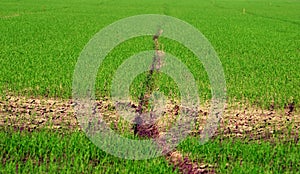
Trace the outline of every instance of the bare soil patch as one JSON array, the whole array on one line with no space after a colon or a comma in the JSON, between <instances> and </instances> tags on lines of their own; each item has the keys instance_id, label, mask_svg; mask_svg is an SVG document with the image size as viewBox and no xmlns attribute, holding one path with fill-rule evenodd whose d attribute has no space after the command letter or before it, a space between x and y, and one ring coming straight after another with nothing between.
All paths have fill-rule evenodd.
<instances>
[{"instance_id":1,"label":"bare soil patch","mask_svg":"<svg viewBox=\"0 0 300 174\"><path fill-rule=\"evenodd\" d=\"M70 130L72 131L81 129L77 121L74 109L75 104L72 100L68 100L45 98L29 98L17 96L5 96L0 102L0 125L2 129L13 128L16 130L27 130L31 131L37 129L45 128L56 129ZM274 134L280 134L284 136L289 135L299 137L300 121L300 114L296 111L290 112L289 108L282 110L263 110L258 108L246 106L241 104L232 104L234 105L227 106L220 123L220 127L216 135L222 135L226 137L236 137L263 138L267 139L273 137ZM107 99L96 101L96 109L110 126L117 131L125 131L125 129L133 132L132 128L132 124L123 119L115 109L115 105ZM160 132L167 131L173 124L180 108L175 102L168 102L162 116L157 120L156 124ZM198 113L197 123L199 123L196 129L195 129L190 133L197 134L202 132L206 120L209 115L209 105L201 107ZM136 105L132 104L133 113Z\"/></svg>"},{"instance_id":2,"label":"bare soil patch","mask_svg":"<svg viewBox=\"0 0 300 174\"><path fill-rule=\"evenodd\" d=\"M0 126L2 130L7 130L21 131L25 130L30 131L45 129L68 131L82 130L78 122L74 108L76 104L72 100L68 100L45 98L29 98L17 96L5 96L0 102ZM299 141L300 115L294 108L287 107L283 110L263 110L258 108L246 106L241 104L234 104L226 107L220 122L220 126L215 136L221 135L225 137L256 139L271 140L275 137L274 135L287 139L293 138L297 142ZM163 109L159 111L163 115L156 119L156 123L150 123L139 125L135 131L133 124L123 119L117 111L113 103L107 99L95 101L95 110L105 121L111 128L118 132L130 131L137 134L141 137L155 138L162 137L167 130L172 127L178 115L181 108L174 102L169 101ZM166 159L174 166L174 171L177 167L181 173L215 173L214 169L214 165L208 164L204 164L191 161L188 156L184 156L179 152L173 150L165 155ZM196 117L197 127L190 132L191 134L198 135L202 132L208 116L210 112L209 105L205 105L199 110ZM138 104L130 103L129 106L131 112L137 112Z\"/></svg>"}]
</instances>

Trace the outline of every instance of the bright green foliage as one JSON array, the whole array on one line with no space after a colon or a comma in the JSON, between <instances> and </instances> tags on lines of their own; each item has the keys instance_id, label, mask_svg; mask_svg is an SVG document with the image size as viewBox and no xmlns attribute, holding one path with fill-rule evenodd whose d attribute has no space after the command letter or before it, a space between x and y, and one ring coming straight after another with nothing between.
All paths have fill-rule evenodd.
<instances>
[{"instance_id":1,"label":"bright green foliage","mask_svg":"<svg viewBox=\"0 0 300 174\"><path fill-rule=\"evenodd\" d=\"M72 77L77 58L84 46L94 34L104 27L117 20L129 16L141 14L163 14L173 16L192 24L209 39L219 56L225 71L229 100L243 101L268 107L274 101L279 107L291 102L299 104L300 98L300 54L299 50L300 44L299 25L300 27L299 1L285 1L281 0L267 1L234 1L230 0L218 1L163 1L100 1L96 0L84 1L77 0L73 1L39 1L27 0L25 1L0 1L0 28L1 34L0 41L1 45L0 54L0 91L5 92L10 91L24 95L36 95L67 98L71 98ZM150 37L142 37L127 41L116 48L107 58L106 63L99 70L96 90L99 97L109 95L110 79L115 69L129 56L144 50L153 49L153 43ZM161 39L165 50L177 56L186 63L191 70L198 84L201 100L204 101L210 99L210 85L205 72L201 65L191 53L179 44L173 41ZM177 96L176 85L166 77L161 80L161 90L168 94ZM138 80L132 93L139 93L137 88L142 80Z\"/></svg>"},{"instance_id":2,"label":"bright green foliage","mask_svg":"<svg viewBox=\"0 0 300 174\"><path fill-rule=\"evenodd\" d=\"M194 161L215 165L218 173L296 173L299 171L300 163L300 158L299 143L278 141L272 143L268 141L261 140L257 141L249 141L238 139L228 139L222 140L218 139L212 140L201 146L198 138L189 138L180 144L178 150L183 151L183 153L187 153Z\"/></svg>"},{"instance_id":3,"label":"bright green foliage","mask_svg":"<svg viewBox=\"0 0 300 174\"><path fill-rule=\"evenodd\" d=\"M238 101L257 105L261 107L267 107L274 102L276 107L282 107L287 104L293 102L300 105L300 0L263 0L257 1L235 0L209 1L205 0L177 1L167 0L155 1L121 0L114 1L102 0L63 0L26 0L22 1L14 0L0 0L0 92L3 96L9 91L16 95L43 96L65 98L71 98L72 91L72 78L77 59L85 44L101 29L117 20L134 15L145 14L163 14L176 17L189 23L197 28L205 35L217 52L224 68L226 78L228 98L230 102ZM16 173L16 168L23 173L82 173L171 173L172 169L163 158L143 161L122 160L109 155L99 149L88 140L82 132L68 133L63 134L45 132L21 133L0 131L0 173ZM222 173L297 173L300 166L299 144L278 142L274 144L262 141L260 143L254 142L234 140L212 141L200 147L196 139L188 139L180 145L179 150L190 153L193 159L212 164L217 163L216 170ZM137 37L129 40L119 45L108 55L99 70L96 82L96 93L98 97L110 96L110 85L113 74L126 58L141 51L153 50L153 42L151 37ZM176 56L189 67L196 80L202 102L210 99L210 85L206 73L198 59L188 50L178 43L161 37L159 42L164 45L164 51ZM160 90L170 97L178 97L179 93L175 83L168 76L160 76L157 84ZM136 78L131 87L131 93L135 98L142 92L145 75L144 73Z\"/></svg>"},{"instance_id":4,"label":"bright green foliage","mask_svg":"<svg viewBox=\"0 0 300 174\"><path fill-rule=\"evenodd\" d=\"M45 131L29 133L27 132L18 133L14 132L8 133L0 132L1 139L0 142L0 173L16 173L17 171L23 173L173 173L173 169L163 157L147 160L138 161L121 159L108 154L96 147L82 132L66 133L50 132L45 130Z\"/></svg>"}]
</instances>

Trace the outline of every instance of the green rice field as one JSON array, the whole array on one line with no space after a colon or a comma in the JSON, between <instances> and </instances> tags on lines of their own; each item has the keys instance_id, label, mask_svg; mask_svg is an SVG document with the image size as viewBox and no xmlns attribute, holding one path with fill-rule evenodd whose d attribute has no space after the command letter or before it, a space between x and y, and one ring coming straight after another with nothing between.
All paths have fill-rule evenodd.
<instances>
[{"instance_id":1,"label":"green rice field","mask_svg":"<svg viewBox=\"0 0 300 174\"><path fill-rule=\"evenodd\" d=\"M0 173L187 173L166 156L145 160L128 160L115 157L105 152L92 143L78 127L72 105L72 86L75 67L81 52L90 39L103 28L114 22L130 16L146 14L158 14L172 16L188 23L195 27L207 38L218 55L223 67L226 83L227 102L223 118L220 123L220 127L214 136L204 145L199 145L198 133L193 133L180 143L176 150L189 158L193 163L198 164L203 172L214 173L298 173L300 168L300 145L299 141L300 117L300 0L197 0L179 1L163 0L159 1L117 0L67 0L63 1L53 0L0 0L0 154ZM109 102L112 80L117 69L127 58L142 51L153 50L153 41L151 36L143 36L130 39L116 46L107 56L98 70L95 87L97 100ZM207 104L212 100L210 81L200 60L181 43L162 37L158 40L163 46L163 51L174 55L188 67L195 79L201 104L201 114L206 116L208 111ZM169 76L157 73L156 88L171 100L180 98L180 92L176 84ZM103 102L102 110L117 126L113 127L118 133L138 139L134 136L130 126L116 116L114 107ZM132 98L136 103L145 89L143 85L147 77L145 73L135 78L130 87Z\"/></svg>"}]
</instances>

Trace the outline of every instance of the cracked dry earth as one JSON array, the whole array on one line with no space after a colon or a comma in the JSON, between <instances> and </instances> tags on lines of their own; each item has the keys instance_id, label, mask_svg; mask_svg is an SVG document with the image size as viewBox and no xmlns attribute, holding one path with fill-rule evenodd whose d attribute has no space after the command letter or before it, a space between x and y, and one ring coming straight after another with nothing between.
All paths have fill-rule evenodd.
<instances>
[{"instance_id":1,"label":"cracked dry earth","mask_svg":"<svg viewBox=\"0 0 300 174\"><path fill-rule=\"evenodd\" d=\"M287 107L281 111L272 109L264 110L258 108L246 106L241 104L226 106L221 120L220 121L220 126L214 136L222 135L222 137L231 137L240 138L272 140L275 134L277 137L288 138L298 142L299 140L300 118L300 113L293 107ZM0 126L2 130L11 129L18 131L26 130L30 131L37 130L42 128L51 129L72 131L81 130L74 110L75 103L71 100L67 100L46 98L31 98L12 96L5 96L0 102ZM131 131L133 134L132 124L126 121L118 114L114 105L107 99L96 101L96 109L105 122L117 132ZM213 165L203 164L196 164L176 151L172 151L171 153L167 154L166 158L184 173L214 173L213 169ZM156 119L156 125L159 134L167 131L175 121L180 108L176 103L169 101L163 109L162 116ZM209 104L198 109L196 120L200 124L194 129L189 133L196 135L200 134L204 127L206 118L209 116ZM131 112L136 112L137 105L130 103Z\"/></svg>"}]
</instances>

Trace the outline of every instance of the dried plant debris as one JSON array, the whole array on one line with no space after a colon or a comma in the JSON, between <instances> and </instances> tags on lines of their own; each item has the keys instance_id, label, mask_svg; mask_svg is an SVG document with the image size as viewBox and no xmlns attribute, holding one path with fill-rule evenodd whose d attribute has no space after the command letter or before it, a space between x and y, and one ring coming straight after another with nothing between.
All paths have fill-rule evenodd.
<instances>
[{"instance_id":1,"label":"dried plant debris","mask_svg":"<svg viewBox=\"0 0 300 174\"><path fill-rule=\"evenodd\" d=\"M45 98L41 99L35 98L28 98L17 96L6 96L4 100L0 101L0 124L1 128L8 127L13 127L17 129L27 129L31 130L40 128L44 128L76 130L80 129L74 110L75 103L70 100L65 100ZM252 136L258 138L264 137L266 139L274 134L281 134L298 135L300 127L300 115L297 111L289 112L289 108L282 112L273 110L264 110L253 107L240 106L239 104L232 104L232 106L226 108L220 123L220 127L216 135L221 135L225 136L238 137ZM156 124L151 126L149 121L143 124L139 124L136 132L142 135L150 135L153 137L157 136L155 132L165 132L171 128L176 122L177 117L181 108L176 102L168 101L162 115L156 117L152 122ZM104 121L115 129L126 129L126 126L130 127L133 123L128 123L128 120L122 119L122 117L115 109L114 104L107 100L96 101L96 112L99 112ZM207 118L210 115L209 106L202 106L198 113L196 128L192 130L192 134L198 134L202 132ZM134 113L137 107L135 104L130 104ZM145 129L145 131L140 130Z\"/></svg>"},{"instance_id":2,"label":"dried plant debris","mask_svg":"<svg viewBox=\"0 0 300 174\"><path fill-rule=\"evenodd\" d=\"M170 152L167 156L167 158L172 165L174 166L174 170L178 169L181 173L186 174L214 174L215 172L213 168L214 167L213 165L205 164L199 164L190 160L188 157L189 156L183 156L180 152L176 151L172 151L174 152Z\"/></svg>"},{"instance_id":3,"label":"dried plant debris","mask_svg":"<svg viewBox=\"0 0 300 174\"><path fill-rule=\"evenodd\" d=\"M138 115L138 104L131 103L127 103L129 110L137 115L133 120L127 120L122 117L122 114L118 113L114 104L107 99L95 101L94 111L101 119L105 123L117 132L121 133L125 131L131 131L141 138L149 138L156 139L158 144L162 147L163 152L171 164L182 173L214 173L213 165L207 164L200 164L193 162L186 156L185 157L176 151L169 151L173 148L168 146L164 140L164 136L167 131L174 126L176 122L181 110L187 110L187 108L182 108L177 102L171 101L166 102L165 110L161 114L152 117L148 113L149 118L142 115ZM0 101L0 125L2 129L11 128L17 131L21 131L25 130L32 131L36 129L44 128L65 130L76 131L81 129L77 119L74 110L75 103L71 100L65 100L45 98L42 99L11 96L6 96L4 100ZM227 106L220 122L220 126L215 136L242 138L246 137L254 139L260 139L271 140L274 134L279 134L285 137L289 134L297 144L299 140L300 118L298 113L294 110L292 111L288 107L282 112L274 110L264 110L253 107L247 107L240 104L233 105L231 107ZM197 124L195 128L191 130L190 134L198 135L202 132L210 112L209 105L200 107L198 111L191 110ZM178 137L173 137L172 141L176 142Z\"/></svg>"},{"instance_id":4,"label":"dried plant debris","mask_svg":"<svg viewBox=\"0 0 300 174\"><path fill-rule=\"evenodd\" d=\"M297 136L299 132L300 126L300 114L296 112L279 111L271 110L264 110L257 108L253 107L249 107L240 105L240 108L226 108L223 118L221 122L220 130L219 134L227 136L242 137L248 136L249 138L256 139L263 138L267 139L271 138L274 134L280 134L284 136Z\"/></svg>"},{"instance_id":5,"label":"dried plant debris","mask_svg":"<svg viewBox=\"0 0 300 174\"><path fill-rule=\"evenodd\" d=\"M6 96L4 101L0 101L0 124L1 128L5 128L9 127L18 130L23 130L25 129L31 131L35 129L46 128L55 129L78 130L80 129L76 115L74 109L75 103L71 100L66 100L46 98L38 99L40 98L29 98L17 96ZM114 117L115 111L111 110L111 103L107 102L107 100L103 100L99 101L96 101L96 110L103 113L102 116L104 120L119 120L114 118L110 119L107 117Z\"/></svg>"}]
</instances>

